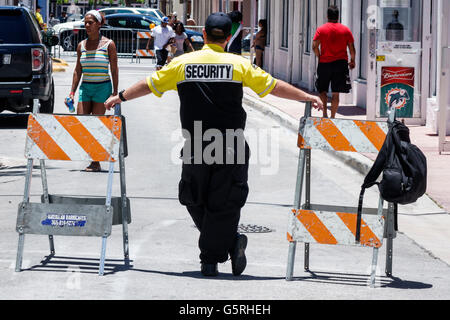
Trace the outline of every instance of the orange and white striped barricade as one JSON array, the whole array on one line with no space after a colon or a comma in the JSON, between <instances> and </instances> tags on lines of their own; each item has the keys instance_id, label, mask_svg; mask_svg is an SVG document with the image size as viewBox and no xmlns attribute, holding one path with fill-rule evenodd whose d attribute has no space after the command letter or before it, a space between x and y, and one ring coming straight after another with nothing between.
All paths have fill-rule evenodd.
<instances>
[{"instance_id":1,"label":"orange and white striped barricade","mask_svg":"<svg viewBox=\"0 0 450 320\"><path fill-rule=\"evenodd\" d=\"M19 205L16 229L19 234L19 241L16 262L16 272L21 271L24 247L25 234L40 234L49 236L50 248L50 258L55 255L54 241L53 236L91 236L102 237L102 245L99 268L99 275L104 275L104 269L107 238L112 234L112 225L122 224L124 257L125 264L129 266L128 224L131 220L130 211L130 202L126 195L125 170L125 164L124 160L127 155L125 125L124 117L120 115L120 105L116 105L114 116L99 116L56 114L41 114L36 111L29 115L25 151L25 156L28 160L23 201ZM109 162L109 166L106 198L94 198L49 195L45 165L45 160L84 161L98 161ZM30 188L34 159L40 159L40 164L43 192L41 203L30 203ZM119 159L121 190L121 197L112 197L112 191L114 164Z\"/></svg>"},{"instance_id":2,"label":"orange and white striped barricade","mask_svg":"<svg viewBox=\"0 0 450 320\"><path fill-rule=\"evenodd\" d=\"M149 40L147 39L151 38L151 32L145 31L146 32L142 31L143 32L137 32L137 43L135 55L136 55L136 60L140 62L140 57L148 57L155 58L155 54L153 50L140 49L139 42L140 44L140 39L144 39Z\"/></svg>"},{"instance_id":3,"label":"orange and white striped barricade","mask_svg":"<svg viewBox=\"0 0 450 320\"><path fill-rule=\"evenodd\" d=\"M394 228L394 206L390 203L387 210L383 209L384 200L380 196L378 209L363 208L360 227L359 242L355 241L357 233L357 209L353 208L313 204L310 203L311 189L311 150L316 149L336 152L379 153L384 143L389 127L388 122L360 121L356 120L317 118L311 117L311 103L307 103L305 115L300 121L298 144L300 149L294 206L290 216L287 235L289 246L286 280L292 280L297 242L305 242L304 266L305 270L309 271L309 263L310 243L333 245L343 245L369 247L373 248L373 255L370 282L373 288L375 284L376 268L378 256L378 249L383 245L383 239L387 238L386 275L392 276L392 258L393 240L396 235ZM305 201L302 205L301 198L305 179ZM391 111L389 121L393 121L396 113Z\"/></svg>"}]
</instances>

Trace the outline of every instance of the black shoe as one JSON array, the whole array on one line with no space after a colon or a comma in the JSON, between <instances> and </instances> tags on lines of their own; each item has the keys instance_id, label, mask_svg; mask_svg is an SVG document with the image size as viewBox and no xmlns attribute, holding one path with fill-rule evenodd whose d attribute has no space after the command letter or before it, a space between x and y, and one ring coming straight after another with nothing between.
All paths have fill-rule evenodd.
<instances>
[{"instance_id":1,"label":"black shoe","mask_svg":"<svg viewBox=\"0 0 450 320\"><path fill-rule=\"evenodd\" d=\"M201 263L201 273L205 276L210 277L214 277L218 275L218 267L217 263L209 264L205 263Z\"/></svg>"},{"instance_id":2,"label":"black shoe","mask_svg":"<svg viewBox=\"0 0 450 320\"><path fill-rule=\"evenodd\" d=\"M248 240L246 236L242 234L238 234L236 241L235 246L231 255L232 272L234 276L238 276L242 274L246 267L247 262L245 254L245 250L247 245Z\"/></svg>"}]
</instances>

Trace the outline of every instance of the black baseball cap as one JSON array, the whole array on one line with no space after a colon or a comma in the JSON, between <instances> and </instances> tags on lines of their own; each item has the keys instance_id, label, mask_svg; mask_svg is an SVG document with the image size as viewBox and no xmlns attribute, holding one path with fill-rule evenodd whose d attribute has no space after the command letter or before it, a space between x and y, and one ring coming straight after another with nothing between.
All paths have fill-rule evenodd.
<instances>
[{"instance_id":1,"label":"black baseball cap","mask_svg":"<svg viewBox=\"0 0 450 320\"><path fill-rule=\"evenodd\" d=\"M222 12L217 12L208 16L205 25L205 30L208 35L216 37L222 37L226 38L231 34L232 22L228 15Z\"/></svg>"}]
</instances>

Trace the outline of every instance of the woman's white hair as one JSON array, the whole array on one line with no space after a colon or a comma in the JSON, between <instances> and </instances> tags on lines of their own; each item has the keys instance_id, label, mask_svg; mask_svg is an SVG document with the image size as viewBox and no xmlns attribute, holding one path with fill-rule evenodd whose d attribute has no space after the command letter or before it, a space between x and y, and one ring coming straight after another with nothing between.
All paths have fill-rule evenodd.
<instances>
[{"instance_id":1,"label":"woman's white hair","mask_svg":"<svg viewBox=\"0 0 450 320\"><path fill-rule=\"evenodd\" d=\"M100 13L98 12L100 11L95 10L92 10L88 11L85 15L85 16L90 15L94 16L99 23L101 23L103 19Z\"/></svg>"}]
</instances>

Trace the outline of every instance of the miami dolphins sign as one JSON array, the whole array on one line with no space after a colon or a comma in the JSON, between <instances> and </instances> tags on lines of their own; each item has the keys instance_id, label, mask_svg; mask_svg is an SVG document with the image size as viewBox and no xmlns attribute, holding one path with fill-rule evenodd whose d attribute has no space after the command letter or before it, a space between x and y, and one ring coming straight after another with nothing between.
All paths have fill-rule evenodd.
<instances>
[{"instance_id":1,"label":"miami dolphins sign","mask_svg":"<svg viewBox=\"0 0 450 320\"><path fill-rule=\"evenodd\" d=\"M412 118L414 109L414 91L415 69L411 67L382 67L381 74L381 101L380 112L382 117L387 116L387 112L391 107L395 107L397 110L397 117L402 118Z\"/></svg>"}]
</instances>

